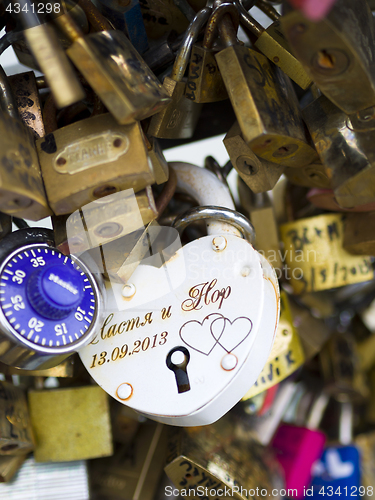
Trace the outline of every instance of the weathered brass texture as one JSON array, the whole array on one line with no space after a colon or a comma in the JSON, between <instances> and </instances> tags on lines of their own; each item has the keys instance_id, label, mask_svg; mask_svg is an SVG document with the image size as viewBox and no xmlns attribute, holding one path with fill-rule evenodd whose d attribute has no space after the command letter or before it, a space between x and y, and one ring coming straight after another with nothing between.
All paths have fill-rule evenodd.
<instances>
[{"instance_id":1,"label":"weathered brass texture","mask_svg":"<svg viewBox=\"0 0 375 500\"><path fill-rule=\"evenodd\" d=\"M284 166L295 167L302 167L311 163L317 158L316 152L306 137L298 102L290 81L279 68L272 65L265 56L243 46L235 45L227 48L217 54L216 58L244 139L254 153L264 159Z\"/></svg>"},{"instance_id":2,"label":"weathered brass texture","mask_svg":"<svg viewBox=\"0 0 375 500\"><path fill-rule=\"evenodd\" d=\"M21 388L7 382L0 382L0 455L22 455L26 454L34 449L34 444L33 433L25 395Z\"/></svg>"},{"instance_id":3,"label":"weathered brass texture","mask_svg":"<svg viewBox=\"0 0 375 500\"><path fill-rule=\"evenodd\" d=\"M33 429L35 433L36 445L34 455L36 462L57 462L86 459L112 455L113 451L108 399L108 395L98 386L89 386L37 391L29 391L29 399L30 413Z\"/></svg>"},{"instance_id":4,"label":"weathered brass texture","mask_svg":"<svg viewBox=\"0 0 375 500\"><path fill-rule=\"evenodd\" d=\"M56 215L71 213L92 201L122 190L131 188L136 192L155 182L154 175L139 122L134 122L128 125L119 125L109 113L89 118L64 127L36 141L44 181L49 202L51 207Z\"/></svg>"},{"instance_id":5,"label":"weathered brass texture","mask_svg":"<svg viewBox=\"0 0 375 500\"><path fill-rule=\"evenodd\" d=\"M365 0L338 0L325 19L315 22L307 19L298 11L291 12L281 18L282 27L293 51L304 67L307 73L322 92L326 96L341 109L347 113L353 113L366 108L375 104L375 71L374 60L375 40L373 18L370 10Z\"/></svg>"}]
</instances>

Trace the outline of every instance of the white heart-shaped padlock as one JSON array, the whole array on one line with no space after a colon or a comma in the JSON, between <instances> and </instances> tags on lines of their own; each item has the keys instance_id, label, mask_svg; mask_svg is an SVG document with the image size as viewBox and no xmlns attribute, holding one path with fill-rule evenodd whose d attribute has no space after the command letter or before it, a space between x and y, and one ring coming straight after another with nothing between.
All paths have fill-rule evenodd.
<instances>
[{"instance_id":1,"label":"white heart-shaped padlock","mask_svg":"<svg viewBox=\"0 0 375 500\"><path fill-rule=\"evenodd\" d=\"M246 219L232 210L215 207L195 208L177 222L180 228L194 220L209 218L208 235L193 241L181 248L160 267L139 264L126 287L132 293L123 295L124 285L117 283L107 284L107 315L100 332L90 344L80 351L80 357L91 375L100 386L114 398L152 419L173 425L186 426L209 424L217 420L236 404L255 382L266 362L274 340L279 317L279 290L276 275L271 265L246 240L239 237L231 224L240 229ZM217 178L211 172L195 167L199 172L192 171L198 176L209 174L210 185L218 183ZM175 168L180 182L184 173L192 174L190 167ZM175 284L167 291L158 292L158 282ZM227 223L213 222L214 217ZM226 205L233 203L226 198ZM175 279L182 274L184 279Z\"/></svg>"}]
</instances>

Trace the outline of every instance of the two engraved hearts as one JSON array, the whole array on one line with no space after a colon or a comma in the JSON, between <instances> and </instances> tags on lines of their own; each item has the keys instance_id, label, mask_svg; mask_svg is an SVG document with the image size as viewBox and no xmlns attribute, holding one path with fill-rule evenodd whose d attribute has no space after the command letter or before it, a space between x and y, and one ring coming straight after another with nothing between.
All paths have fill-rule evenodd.
<instances>
[{"instance_id":1,"label":"two engraved hearts","mask_svg":"<svg viewBox=\"0 0 375 500\"><path fill-rule=\"evenodd\" d=\"M191 348L207 356L212 352L217 344L228 353L233 351L250 335L253 325L251 320L246 317L239 317L231 321L219 313L212 313L205 317L202 322L196 320L192 320L185 323L180 329L179 335L183 342Z\"/></svg>"}]
</instances>

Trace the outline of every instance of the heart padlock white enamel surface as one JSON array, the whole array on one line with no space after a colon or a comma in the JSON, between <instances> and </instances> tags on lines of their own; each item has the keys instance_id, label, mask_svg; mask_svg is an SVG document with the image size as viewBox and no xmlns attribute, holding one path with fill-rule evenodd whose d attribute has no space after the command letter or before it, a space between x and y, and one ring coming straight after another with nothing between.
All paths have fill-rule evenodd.
<instances>
[{"instance_id":1,"label":"heart padlock white enamel surface","mask_svg":"<svg viewBox=\"0 0 375 500\"><path fill-rule=\"evenodd\" d=\"M215 233L188 243L160 266L141 263L134 272L126 289L131 292L124 295L124 285L117 283L107 284L107 314L100 331L92 342L80 351L81 359L95 381L114 398L155 420L174 425L187 426L209 424L218 419L237 403L256 380L266 361L273 344L279 316L279 292L277 278L271 265L244 239L229 232Z\"/></svg>"}]
</instances>

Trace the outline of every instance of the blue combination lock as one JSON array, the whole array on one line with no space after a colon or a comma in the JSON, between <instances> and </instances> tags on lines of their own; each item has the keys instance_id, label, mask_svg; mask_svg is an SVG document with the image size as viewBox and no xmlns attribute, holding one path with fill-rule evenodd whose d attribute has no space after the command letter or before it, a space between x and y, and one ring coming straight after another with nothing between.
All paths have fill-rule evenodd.
<instances>
[{"instance_id":1,"label":"blue combination lock","mask_svg":"<svg viewBox=\"0 0 375 500\"><path fill-rule=\"evenodd\" d=\"M13 233L0 242L0 362L25 369L47 368L57 365L65 358L85 345L91 340L100 320L101 304L101 296L95 279L83 262L76 258L64 255L51 245L52 240L50 231L40 229L28 228Z\"/></svg>"}]
</instances>

